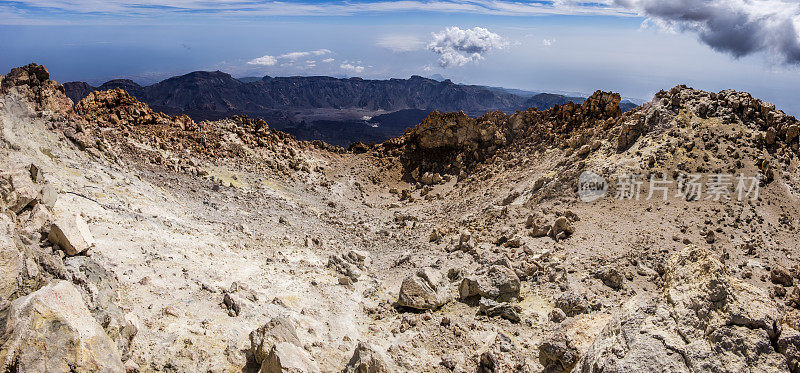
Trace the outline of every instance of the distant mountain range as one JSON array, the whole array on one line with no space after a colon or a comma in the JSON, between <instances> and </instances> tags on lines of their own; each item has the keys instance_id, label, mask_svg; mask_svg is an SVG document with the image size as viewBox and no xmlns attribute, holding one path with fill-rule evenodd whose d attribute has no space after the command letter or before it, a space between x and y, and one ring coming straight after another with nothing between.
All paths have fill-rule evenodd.
<instances>
[{"instance_id":1,"label":"distant mountain range","mask_svg":"<svg viewBox=\"0 0 800 373\"><path fill-rule=\"evenodd\" d=\"M322 76L292 77L234 78L228 73L199 71L167 79L149 86L142 86L131 80L123 79L112 80L96 87L83 82L64 83L66 93L75 103L93 91L121 88L156 110L171 114L185 113L197 121L218 119L235 115L246 115L263 118L273 127L293 134L302 139L321 139L337 145L347 145L353 141L376 142L402 134L406 128L416 125L431 111L463 111L470 115L477 115L496 110L511 112L535 107L541 110L572 101L580 104L584 98L544 93L523 94L519 91L490 87L456 84L448 80L439 81L418 76L407 79L369 80L358 78L342 79ZM623 111L635 107L633 103L626 103Z\"/></svg>"}]
</instances>

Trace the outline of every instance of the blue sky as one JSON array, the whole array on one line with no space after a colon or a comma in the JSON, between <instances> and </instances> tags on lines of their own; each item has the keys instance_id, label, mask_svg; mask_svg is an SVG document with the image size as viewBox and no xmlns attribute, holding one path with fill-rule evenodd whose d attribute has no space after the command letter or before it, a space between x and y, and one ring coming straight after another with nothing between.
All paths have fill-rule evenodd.
<instances>
[{"instance_id":1,"label":"blue sky","mask_svg":"<svg viewBox=\"0 0 800 373\"><path fill-rule=\"evenodd\" d=\"M598 89L621 92L624 96L649 99L655 92L681 83L712 91L732 88L750 92L797 116L800 112L800 100L796 99L800 82L800 5L790 0L604 0L589 2L569 0L545 1L377 1L319 2L224 1L173 0L166 2L119 0L31 0L0 3L0 38L3 42L0 71L31 62L45 64L58 81L85 80L95 85L114 78L129 78L146 85L168 77L197 70L221 70L236 76L326 75L380 78L441 75L457 82L533 90L590 93Z\"/></svg>"}]
</instances>

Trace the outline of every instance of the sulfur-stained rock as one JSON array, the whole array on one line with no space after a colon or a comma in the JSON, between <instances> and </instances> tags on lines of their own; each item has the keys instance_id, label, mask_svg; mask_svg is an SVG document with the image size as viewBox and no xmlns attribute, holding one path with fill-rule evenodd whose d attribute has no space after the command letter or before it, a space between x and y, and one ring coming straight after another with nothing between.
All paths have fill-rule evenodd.
<instances>
[{"instance_id":1,"label":"sulfur-stained rock","mask_svg":"<svg viewBox=\"0 0 800 373\"><path fill-rule=\"evenodd\" d=\"M125 372L120 356L113 343L87 309L77 289L67 281L58 281L24 297L14 300L9 309L0 351L0 367L3 371L10 370L21 372L65 372L69 371L90 372Z\"/></svg>"},{"instance_id":2,"label":"sulfur-stained rock","mask_svg":"<svg viewBox=\"0 0 800 373\"><path fill-rule=\"evenodd\" d=\"M48 238L51 243L58 246L68 255L73 256L84 252L96 244L87 224L79 215L69 214L64 214L56 219L51 228Z\"/></svg>"}]
</instances>

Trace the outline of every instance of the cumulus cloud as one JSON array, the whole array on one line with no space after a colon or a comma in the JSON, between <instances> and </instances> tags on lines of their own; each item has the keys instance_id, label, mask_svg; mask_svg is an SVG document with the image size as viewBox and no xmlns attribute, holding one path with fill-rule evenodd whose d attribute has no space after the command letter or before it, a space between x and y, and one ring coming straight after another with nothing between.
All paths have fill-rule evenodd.
<instances>
[{"instance_id":1,"label":"cumulus cloud","mask_svg":"<svg viewBox=\"0 0 800 373\"><path fill-rule=\"evenodd\" d=\"M363 72L365 68L362 66L354 65L350 63L341 63L339 67L344 70L353 71L351 72L359 73Z\"/></svg>"},{"instance_id":2,"label":"cumulus cloud","mask_svg":"<svg viewBox=\"0 0 800 373\"><path fill-rule=\"evenodd\" d=\"M715 50L733 55L738 58L759 52L772 53L788 64L800 64L800 3L796 0L614 0L617 4L637 11L655 24L671 29L697 34L700 40Z\"/></svg>"},{"instance_id":3,"label":"cumulus cloud","mask_svg":"<svg viewBox=\"0 0 800 373\"><path fill-rule=\"evenodd\" d=\"M328 59L324 59L320 62L326 63L329 63L334 61L336 59L332 58L326 58Z\"/></svg>"},{"instance_id":4,"label":"cumulus cloud","mask_svg":"<svg viewBox=\"0 0 800 373\"><path fill-rule=\"evenodd\" d=\"M485 28L477 27L470 29L461 29L458 27L449 27L438 33L432 33L432 40L428 45L428 50L432 51L440 56L438 62L441 67L458 66L462 66L470 62L475 62L484 59L483 55L491 50L504 48L508 43L499 35L492 32Z\"/></svg>"},{"instance_id":5,"label":"cumulus cloud","mask_svg":"<svg viewBox=\"0 0 800 373\"><path fill-rule=\"evenodd\" d=\"M276 64L277 63L277 59L273 56L269 55L266 55L249 61L248 60L247 64L254 65L268 66L272 66Z\"/></svg>"},{"instance_id":6,"label":"cumulus cloud","mask_svg":"<svg viewBox=\"0 0 800 373\"><path fill-rule=\"evenodd\" d=\"M543 39L542 45L543 43L543 45L548 47L553 45L555 43L555 39Z\"/></svg>"},{"instance_id":7,"label":"cumulus cloud","mask_svg":"<svg viewBox=\"0 0 800 373\"><path fill-rule=\"evenodd\" d=\"M393 35L385 35L378 38L376 45L390 50L394 52L407 52L420 49L424 46L424 42L417 37L413 35L391 34Z\"/></svg>"},{"instance_id":8,"label":"cumulus cloud","mask_svg":"<svg viewBox=\"0 0 800 373\"><path fill-rule=\"evenodd\" d=\"M332 53L327 49L319 49L312 51L305 51L291 52L278 56L278 58L286 59L291 60L296 60L307 57L312 56L319 56Z\"/></svg>"}]
</instances>

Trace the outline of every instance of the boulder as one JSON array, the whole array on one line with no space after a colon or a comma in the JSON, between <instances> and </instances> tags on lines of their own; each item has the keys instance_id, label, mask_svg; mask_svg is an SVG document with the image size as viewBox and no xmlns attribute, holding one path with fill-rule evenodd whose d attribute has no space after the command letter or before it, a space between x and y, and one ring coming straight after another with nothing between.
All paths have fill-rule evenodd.
<instances>
[{"instance_id":1,"label":"boulder","mask_svg":"<svg viewBox=\"0 0 800 373\"><path fill-rule=\"evenodd\" d=\"M78 290L68 281L57 281L24 297L19 298L12 302L8 311L0 355L0 370L21 372L46 371L57 372L80 371L124 372L120 356L113 342L94 319L84 303Z\"/></svg>"},{"instance_id":2,"label":"boulder","mask_svg":"<svg viewBox=\"0 0 800 373\"><path fill-rule=\"evenodd\" d=\"M87 224L79 215L73 214L64 214L56 219L51 228L48 238L50 242L60 247L67 255L72 256L77 255L84 252L96 244Z\"/></svg>"},{"instance_id":3,"label":"boulder","mask_svg":"<svg viewBox=\"0 0 800 373\"><path fill-rule=\"evenodd\" d=\"M545 368L545 372L570 372L578 361L581 355L594 341L608 322L611 316L606 314L595 314L591 315L580 315L561 324L539 347L539 361Z\"/></svg>"},{"instance_id":4,"label":"boulder","mask_svg":"<svg viewBox=\"0 0 800 373\"><path fill-rule=\"evenodd\" d=\"M566 238L570 236L574 233L574 229L571 223L567 217L561 216L555 220L548 233L548 236L557 241Z\"/></svg>"},{"instance_id":5,"label":"boulder","mask_svg":"<svg viewBox=\"0 0 800 373\"><path fill-rule=\"evenodd\" d=\"M301 343L296 332L295 325L286 317L281 316L270 319L270 321L250 333L249 337L251 344L251 351L257 363L261 363L269 354L274 345L281 342L286 342L294 345L300 347Z\"/></svg>"},{"instance_id":6,"label":"boulder","mask_svg":"<svg viewBox=\"0 0 800 373\"><path fill-rule=\"evenodd\" d=\"M303 349L293 344L285 342L279 342L271 348L269 353L263 361L259 373L309 373L320 372L319 367L309 354Z\"/></svg>"},{"instance_id":7,"label":"boulder","mask_svg":"<svg viewBox=\"0 0 800 373\"><path fill-rule=\"evenodd\" d=\"M515 298L519 298L520 286L520 281L518 277L512 269L501 265L492 265L485 275L477 276L471 276L464 278L459 286L459 294L460 298L465 300L470 298L481 297L503 302Z\"/></svg>"},{"instance_id":8,"label":"boulder","mask_svg":"<svg viewBox=\"0 0 800 373\"><path fill-rule=\"evenodd\" d=\"M394 363L381 351L371 344L364 342L359 342L350 360L343 371L345 373L390 373L398 370Z\"/></svg>"},{"instance_id":9,"label":"boulder","mask_svg":"<svg viewBox=\"0 0 800 373\"><path fill-rule=\"evenodd\" d=\"M408 276L403 280L398 297L397 306L422 310L435 309L440 307L450 301L450 295L448 289L448 282L438 271L431 268L422 268L414 275Z\"/></svg>"}]
</instances>

